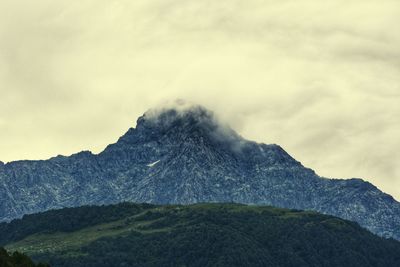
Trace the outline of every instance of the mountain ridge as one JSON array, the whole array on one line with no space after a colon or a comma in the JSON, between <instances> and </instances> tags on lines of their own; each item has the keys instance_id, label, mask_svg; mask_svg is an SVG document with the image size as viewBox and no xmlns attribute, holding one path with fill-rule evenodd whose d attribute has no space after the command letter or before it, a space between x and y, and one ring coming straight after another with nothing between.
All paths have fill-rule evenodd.
<instances>
[{"instance_id":1,"label":"mountain ridge","mask_svg":"<svg viewBox=\"0 0 400 267\"><path fill-rule=\"evenodd\" d=\"M16 161L0 166L0 221L7 221L28 214L55 208L70 207L91 204L108 204L126 201L165 204L190 204L200 202L233 202L249 204L270 205L286 208L313 210L355 221L373 232L382 236L400 239L400 204L371 184L360 179L338 180L320 177L311 169L305 167L279 146L274 144L268 145L245 140L230 128L220 123L211 112L200 106L190 107L182 107L151 110L138 118L136 128L131 128L113 144L108 145L102 152L95 154L89 151L84 151L68 156L59 156L40 161Z\"/></svg>"}]
</instances>

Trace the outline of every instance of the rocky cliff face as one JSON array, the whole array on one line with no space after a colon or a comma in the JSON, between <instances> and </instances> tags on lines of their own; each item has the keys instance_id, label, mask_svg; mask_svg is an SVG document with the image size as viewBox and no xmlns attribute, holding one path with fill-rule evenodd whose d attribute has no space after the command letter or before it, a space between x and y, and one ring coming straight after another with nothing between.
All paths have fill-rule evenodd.
<instances>
[{"instance_id":1,"label":"rocky cliff face","mask_svg":"<svg viewBox=\"0 0 400 267\"><path fill-rule=\"evenodd\" d=\"M373 185L360 179L338 180L319 177L315 172L303 166L277 145L265 145L245 140L228 127L217 122L212 113L201 107L196 106L182 110L178 109L168 109L148 112L138 119L136 128L132 128L114 144L110 145L102 152L96 155L89 152L81 152L68 157L60 156L43 161L18 161L0 165L0 221L7 221L29 213L33 213L50 209L88 204L106 204L124 201L159 203L178 203L185 204L201 202L234 202L250 204L263 204L288 208L313 210L354 221L379 235L400 240L400 204L390 196L380 191Z\"/></svg>"}]
</instances>

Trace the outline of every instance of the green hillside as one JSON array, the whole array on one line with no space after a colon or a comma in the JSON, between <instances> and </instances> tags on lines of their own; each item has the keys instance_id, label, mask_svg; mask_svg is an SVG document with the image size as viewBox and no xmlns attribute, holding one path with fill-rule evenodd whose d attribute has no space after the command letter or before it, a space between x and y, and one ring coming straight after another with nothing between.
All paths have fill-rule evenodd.
<instances>
[{"instance_id":1,"label":"green hillside","mask_svg":"<svg viewBox=\"0 0 400 267\"><path fill-rule=\"evenodd\" d=\"M4 248L0 248L0 267L48 267L48 265L40 263L36 265L29 257L25 255L18 252L13 252L15 253L9 254Z\"/></svg>"},{"instance_id":2,"label":"green hillside","mask_svg":"<svg viewBox=\"0 0 400 267\"><path fill-rule=\"evenodd\" d=\"M398 241L384 239L374 235L360 227L355 223L317 213L257 206L248 206L236 204L199 204L187 206L162 206L124 203L118 205L71 208L30 215L8 224L0 224L0 244L10 251L19 251L25 253L34 259L49 263L53 267L70 266L78 267L127 266L291 266L380 266L391 267L400 266L400 245Z\"/></svg>"}]
</instances>

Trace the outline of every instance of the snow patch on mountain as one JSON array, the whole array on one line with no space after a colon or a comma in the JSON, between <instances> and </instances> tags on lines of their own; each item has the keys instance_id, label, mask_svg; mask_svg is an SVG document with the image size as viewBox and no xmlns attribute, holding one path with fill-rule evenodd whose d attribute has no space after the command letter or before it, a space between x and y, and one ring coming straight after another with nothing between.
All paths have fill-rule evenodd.
<instances>
[{"instance_id":1,"label":"snow patch on mountain","mask_svg":"<svg viewBox=\"0 0 400 267\"><path fill-rule=\"evenodd\" d=\"M160 162L160 160L158 160L156 161L151 163L146 165L146 166L151 167L155 166L156 164Z\"/></svg>"}]
</instances>

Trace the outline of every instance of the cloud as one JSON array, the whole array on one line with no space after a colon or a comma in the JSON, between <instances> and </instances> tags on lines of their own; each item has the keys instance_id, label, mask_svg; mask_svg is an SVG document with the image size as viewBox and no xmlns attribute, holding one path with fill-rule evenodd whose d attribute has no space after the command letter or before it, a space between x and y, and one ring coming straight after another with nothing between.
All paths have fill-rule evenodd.
<instances>
[{"instance_id":1,"label":"cloud","mask_svg":"<svg viewBox=\"0 0 400 267\"><path fill-rule=\"evenodd\" d=\"M147 110L166 100L181 98L207 106L229 123L244 137L267 143L278 143L305 165L328 177L362 177L371 181L382 189L400 199L400 140L400 106L400 34L396 26L400 23L400 2L387 0L273 1L249 0L198 1L168 0L116 0L50 1L6 0L0 2L0 158L4 161L28 158L46 158L60 153L69 154L85 149L100 151L109 143L113 142Z\"/></svg>"}]
</instances>

